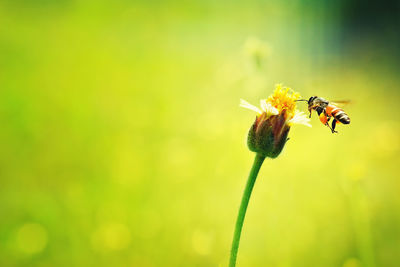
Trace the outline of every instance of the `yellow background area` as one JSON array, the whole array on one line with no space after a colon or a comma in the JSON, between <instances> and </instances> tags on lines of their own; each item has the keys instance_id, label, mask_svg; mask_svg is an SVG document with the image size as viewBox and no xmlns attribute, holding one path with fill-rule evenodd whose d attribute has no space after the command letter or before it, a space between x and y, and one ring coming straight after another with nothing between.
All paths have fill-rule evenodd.
<instances>
[{"instance_id":1,"label":"yellow background area","mask_svg":"<svg viewBox=\"0 0 400 267\"><path fill-rule=\"evenodd\" d=\"M400 259L400 226L399 170L400 148L398 47L390 31L353 31L345 19L346 13L340 3L325 1L136 1L8 0L0 2L0 266L227 266L234 225L242 193L254 156L246 147L246 135L257 114L239 107L239 99L243 98L255 105L272 93L277 83L293 88L305 98L315 95L331 100L352 100L344 109L351 119L351 125L337 125L338 134L332 134L314 112L311 123L314 127L292 126L286 147L277 159L265 161L255 186L244 225L238 257L238 266L398 266ZM306 102L299 102L298 109L307 112Z\"/></svg>"}]
</instances>

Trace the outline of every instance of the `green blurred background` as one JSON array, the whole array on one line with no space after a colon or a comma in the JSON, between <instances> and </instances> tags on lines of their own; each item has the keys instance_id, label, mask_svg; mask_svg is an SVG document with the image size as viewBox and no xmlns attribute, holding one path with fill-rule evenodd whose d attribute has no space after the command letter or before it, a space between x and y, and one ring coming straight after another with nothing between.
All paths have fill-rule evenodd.
<instances>
[{"instance_id":1,"label":"green blurred background","mask_svg":"<svg viewBox=\"0 0 400 267\"><path fill-rule=\"evenodd\" d=\"M256 114L238 107L240 97L256 104L272 92L277 82L298 90L305 98L315 94L332 100L351 99L353 103L345 109L353 121L349 126L338 125L338 135L334 135L313 116L313 128L293 126L288 144L279 158L265 161L254 190L244 226L237 266L399 266L400 259L399 100L399 5L397 1L196 1L152 1L2 0L0 7L0 266L226 266L239 202L254 155L246 147L245 138ZM306 112L305 103L298 106Z\"/></svg>"}]
</instances>

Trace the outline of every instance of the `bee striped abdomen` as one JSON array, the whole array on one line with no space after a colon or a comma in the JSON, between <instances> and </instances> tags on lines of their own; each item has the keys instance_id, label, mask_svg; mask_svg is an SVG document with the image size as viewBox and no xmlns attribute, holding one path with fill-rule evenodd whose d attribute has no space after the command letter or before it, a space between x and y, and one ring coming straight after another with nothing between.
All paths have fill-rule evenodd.
<instances>
[{"instance_id":1,"label":"bee striped abdomen","mask_svg":"<svg viewBox=\"0 0 400 267\"><path fill-rule=\"evenodd\" d=\"M332 106L331 110L331 114L335 119L341 123L345 124L349 124L350 123L350 119L348 115L340 108L333 106Z\"/></svg>"}]
</instances>

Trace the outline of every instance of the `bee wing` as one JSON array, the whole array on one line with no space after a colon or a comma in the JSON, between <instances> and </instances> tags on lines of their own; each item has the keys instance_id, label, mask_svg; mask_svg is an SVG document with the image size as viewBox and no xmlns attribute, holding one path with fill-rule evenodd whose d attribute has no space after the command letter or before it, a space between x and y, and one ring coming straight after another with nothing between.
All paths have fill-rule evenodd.
<instances>
[{"instance_id":1,"label":"bee wing","mask_svg":"<svg viewBox=\"0 0 400 267\"><path fill-rule=\"evenodd\" d=\"M351 103L353 103L353 101L349 100L340 100L336 101L331 101L330 100L331 104L341 107L348 105Z\"/></svg>"}]
</instances>

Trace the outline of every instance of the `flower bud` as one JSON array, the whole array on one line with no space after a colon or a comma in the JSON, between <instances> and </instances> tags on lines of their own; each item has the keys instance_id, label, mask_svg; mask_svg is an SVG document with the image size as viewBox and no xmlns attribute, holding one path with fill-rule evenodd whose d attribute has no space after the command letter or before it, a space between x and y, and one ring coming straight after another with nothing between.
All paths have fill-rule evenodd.
<instances>
[{"instance_id":1,"label":"flower bud","mask_svg":"<svg viewBox=\"0 0 400 267\"><path fill-rule=\"evenodd\" d=\"M286 123L285 112L280 113L280 114L267 117L265 113L256 118L255 122L250 129L248 135L248 146L251 151L258 153L266 157L275 158L281 153L285 144L288 139L287 137L290 129L290 126Z\"/></svg>"}]
</instances>

